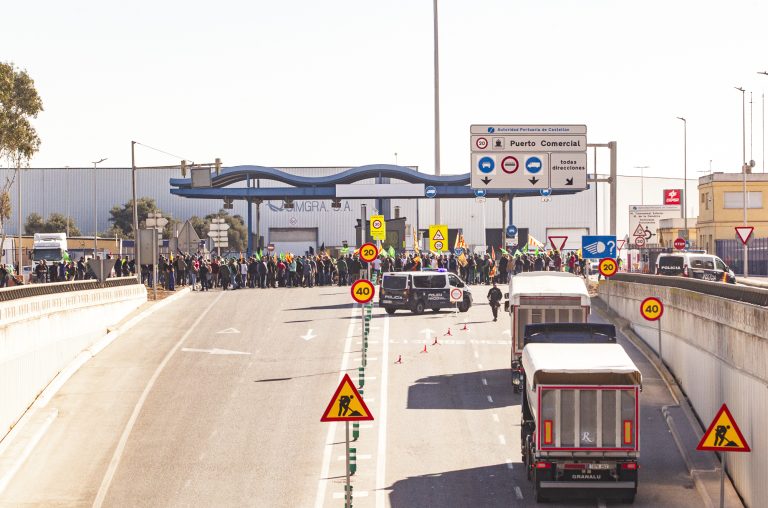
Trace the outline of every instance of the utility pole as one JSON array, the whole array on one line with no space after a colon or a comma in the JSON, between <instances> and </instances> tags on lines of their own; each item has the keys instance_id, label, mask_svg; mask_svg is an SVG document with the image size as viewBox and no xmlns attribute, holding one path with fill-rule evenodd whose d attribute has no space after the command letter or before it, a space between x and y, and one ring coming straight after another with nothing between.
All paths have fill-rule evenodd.
<instances>
[{"instance_id":1,"label":"utility pole","mask_svg":"<svg viewBox=\"0 0 768 508\"><path fill-rule=\"evenodd\" d=\"M94 229L94 248L93 259L97 259L97 248L98 226L97 192L96 179L97 164L98 164L108 159L103 158L98 161L93 162L94 167L93 178L93 187Z\"/></svg>"},{"instance_id":2,"label":"utility pole","mask_svg":"<svg viewBox=\"0 0 768 508\"><path fill-rule=\"evenodd\" d=\"M686 206L687 204L687 120L683 117L676 117L684 122L684 186L683 195L681 198L681 202L684 221L685 236L685 240L688 241L689 239L689 234L687 214Z\"/></svg>"},{"instance_id":3,"label":"utility pole","mask_svg":"<svg viewBox=\"0 0 768 508\"><path fill-rule=\"evenodd\" d=\"M441 173L440 160L440 125L439 102L439 60L438 37L438 9L437 0L433 0L433 35L434 39L433 43L434 49L434 112L435 150L435 175L439 177ZM435 224L441 224L440 203L439 197L435 197Z\"/></svg>"},{"instance_id":4,"label":"utility pole","mask_svg":"<svg viewBox=\"0 0 768 508\"><path fill-rule=\"evenodd\" d=\"M745 117L745 90L741 87L734 87L742 93L742 157L743 203L743 225L747 226L747 202L748 196L747 192L746 179L747 165L746 158ZM743 273L744 277L748 277L748 248L746 243L743 244L743 264L744 262Z\"/></svg>"}]
</instances>

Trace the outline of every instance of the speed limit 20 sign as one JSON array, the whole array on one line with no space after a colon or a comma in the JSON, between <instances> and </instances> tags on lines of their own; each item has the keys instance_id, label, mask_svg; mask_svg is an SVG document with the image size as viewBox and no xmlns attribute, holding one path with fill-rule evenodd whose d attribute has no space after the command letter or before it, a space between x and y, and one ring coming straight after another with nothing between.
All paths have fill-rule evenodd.
<instances>
[{"instance_id":1,"label":"speed limit 20 sign","mask_svg":"<svg viewBox=\"0 0 768 508\"><path fill-rule=\"evenodd\" d=\"M370 243L365 243L367 244L362 245L359 252L361 259L367 263L372 262L378 255L378 249L374 244Z\"/></svg>"},{"instance_id":2,"label":"speed limit 20 sign","mask_svg":"<svg viewBox=\"0 0 768 508\"><path fill-rule=\"evenodd\" d=\"M601 275L605 277L611 277L616 273L618 269L617 264L615 260L611 258L605 258L600 260L598 268Z\"/></svg>"},{"instance_id":3,"label":"speed limit 20 sign","mask_svg":"<svg viewBox=\"0 0 768 508\"><path fill-rule=\"evenodd\" d=\"M640 308L641 315L648 321L657 321L663 315L664 307L660 299L653 297L649 297L642 301Z\"/></svg>"},{"instance_id":4,"label":"speed limit 20 sign","mask_svg":"<svg viewBox=\"0 0 768 508\"><path fill-rule=\"evenodd\" d=\"M373 299L375 294L375 289L372 283L365 279L359 279L352 284L351 289L351 295L356 302L362 304L367 303Z\"/></svg>"}]
</instances>

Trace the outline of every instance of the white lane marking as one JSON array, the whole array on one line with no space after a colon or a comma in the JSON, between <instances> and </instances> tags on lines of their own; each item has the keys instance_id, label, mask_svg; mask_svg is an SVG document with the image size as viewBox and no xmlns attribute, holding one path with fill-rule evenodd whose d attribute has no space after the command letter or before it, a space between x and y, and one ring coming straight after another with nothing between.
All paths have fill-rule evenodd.
<instances>
[{"instance_id":1,"label":"white lane marking","mask_svg":"<svg viewBox=\"0 0 768 508\"><path fill-rule=\"evenodd\" d=\"M322 508L324 504L332 455L332 445L336 431L337 422L332 422L328 427L324 444L324 449L320 476L318 482L318 487L315 504L315 508ZM349 353L356 325L356 317L360 315L359 306L352 305L351 312L351 316L343 351L339 377L339 382L342 380L347 368L349 357Z\"/></svg>"},{"instance_id":2,"label":"white lane marking","mask_svg":"<svg viewBox=\"0 0 768 508\"><path fill-rule=\"evenodd\" d=\"M368 497L370 492L366 491L354 491L353 489L353 499L355 498L364 497ZM344 492L337 492L333 494L333 498L336 499L344 499L345 496Z\"/></svg>"},{"instance_id":3,"label":"white lane marking","mask_svg":"<svg viewBox=\"0 0 768 508\"><path fill-rule=\"evenodd\" d=\"M235 328L227 328L216 333L219 334L234 334L241 333L240 331Z\"/></svg>"},{"instance_id":4,"label":"white lane marking","mask_svg":"<svg viewBox=\"0 0 768 508\"><path fill-rule=\"evenodd\" d=\"M500 444L505 445L506 445L506 441L505 436L500 434L498 437L499 439Z\"/></svg>"},{"instance_id":5,"label":"white lane marking","mask_svg":"<svg viewBox=\"0 0 768 508\"><path fill-rule=\"evenodd\" d=\"M512 470L514 468L513 461L507 457L506 462L508 469Z\"/></svg>"},{"instance_id":6,"label":"white lane marking","mask_svg":"<svg viewBox=\"0 0 768 508\"><path fill-rule=\"evenodd\" d=\"M515 494L517 498L517 499L521 500L523 499L523 495L521 490L519 486L516 486L514 490L515 490Z\"/></svg>"},{"instance_id":7,"label":"white lane marking","mask_svg":"<svg viewBox=\"0 0 768 508\"><path fill-rule=\"evenodd\" d=\"M365 379L367 381L373 380L377 380L377 377L373 376L366 376Z\"/></svg>"},{"instance_id":8,"label":"white lane marking","mask_svg":"<svg viewBox=\"0 0 768 508\"><path fill-rule=\"evenodd\" d=\"M171 358L181 347L181 346L207 315L216 305L226 292L221 292L198 317L173 347L165 356L149 380L136 404L132 413L124 429L101 483L93 504L93 508L99 508L103 505L106 495L119 465L129 437L147 398L155 383Z\"/></svg>"},{"instance_id":9,"label":"white lane marking","mask_svg":"<svg viewBox=\"0 0 768 508\"><path fill-rule=\"evenodd\" d=\"M477 359L479 359L479 352L475 350L474 353L474 357Z\"/></svg>"},{"instance_id":10,"label":"white lane marking","mask_svg":"<svg viewBox=\"0 0 768 508\"><path fill-rule=\"evenodd\" d=\"M308 341L318 336L312 333L313 329L308 329L307 333L303 336L300 336L303 340Z\"/></svg>"},{"instance_id":11,"label":"white lane marking","mask_svg":"<svg viewBox=\"0 0 768 508\"><path fill-rule=\"evenodd\" d=\"M494 421L494 422L498 422L500 421L498 415L499 414L494 413L493 415L492 413L492 417Z\"/></svg>"},{"instance_id":12,"label":"white lane marking","mask_svg":"<svg viewBox=\"0 0 768 508\"><path fill-rule=\"evenodd\" d=\"M386 360L382 362L381 379L380 403L378 421L379 425L378 434L377 456L376 479L376 504L377 508L384 508L386 501L385 480L387 432L388 378L388 370L390 362L388 354L389 344L390 319L388 315L384 318L384 327L382 341L382 357Z\"/></svg>"},{"instance_id":13,"label":"white lane marking","mask_svg":"<svg viewBox=\"0 0 768 508\"><path fill-rule=\"evenodd\" d=\"M491 395L487 395L487 399L489 403L493 403L493 399Z\"/></svg>"},{"instance_id":14,"label":"white lane marking","mask_svg":"<svg viewBox=\"0 0 768 508\"><path fill-rule=\"evenodd\" d=\"M48 415L26 445L17 459L0 479L0 495L7 487L7 486L43 437L59 414L58 409L55 408L50 410Z\"/></svg>"},{"instance_id":15,"label":"white lane marking","mask_svg":"<svg viewBox=\"0 0 768 508\"><path fill-rule=\"evenodd\" d=\"M488 383L486 378L482 378L481 381L483 385L487 386L488 384Z\"/></svg>"},{"instance_id":16,"label":"white lane marking","mask_svg":"<svg viewBox=\"0 0 768 508\"><path fill-rule=\"evenodd\" d=\"M187 352L206 353L212 355L251 355L251 352L245 352L215 348L209 349L186 348L182 348L181 351L183 352Z\"/></svg>"},{"instance_id":17,"label":"white lane marking","mask_svg":"<svg viewBox=\"0 0 768 508\"><path fill-rule=\"evenodd\" d=\"M598 499L597 504L598 508L606 508L606 506L607 506L605 501L601 499Z\"/></svg>"}]
</instances>

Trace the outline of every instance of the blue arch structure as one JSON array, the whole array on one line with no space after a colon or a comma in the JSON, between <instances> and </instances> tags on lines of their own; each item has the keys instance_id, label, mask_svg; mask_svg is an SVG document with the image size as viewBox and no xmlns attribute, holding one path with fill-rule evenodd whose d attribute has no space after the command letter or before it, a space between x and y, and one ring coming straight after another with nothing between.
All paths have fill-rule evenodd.
<instances>
[{"instance_id":1,"label":"blue arch structure","mask_svg":"<svg viewBox=\"0 0 768 508\"><path fill-rule=\"evenodd\" d=\"M313 177L293 175L272 167L246 165L223 168L220 175L212 176L211 187L193 188L191 179L170 179L171 194L187 198L208 199L239 199L248 201L248 228L251 232L251 205L254 200L317 199L336 199L336 184L350 184L365 180L387 178L428 186L434 186L437 190L437 198L475 198L474 189L470 188L471 177L470 173L454 175L437 176L419 172L409 167L385 164L373 164L352 168L332 175ZM531 197L540 195L540 190L510 189L488 189L486 197L506 197L510 198L509 215L509 224L513 223L511 200L517 197ZM271 180L290 185L290 187L228 187L239 182L249 182L256 179ZM583 189L567 190L552 190L552 195L572 195ZM387 195L386 199L414 199L413 196ZM252 253L251 234L248 234L248 251Z\"/></svg>"}]
</instances>

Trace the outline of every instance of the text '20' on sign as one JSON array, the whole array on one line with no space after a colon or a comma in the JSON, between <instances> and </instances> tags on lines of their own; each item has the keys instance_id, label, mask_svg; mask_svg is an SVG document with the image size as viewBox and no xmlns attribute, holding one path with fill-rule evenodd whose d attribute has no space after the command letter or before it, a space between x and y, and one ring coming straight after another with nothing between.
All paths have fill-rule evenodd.
<instances>
[{"instance_id":1,"label":"text '20' on sign","mask_svg":"<svg viewBox=\"0 0 768 508\"><path fill-rule=\"evenodd\" d=\"M365 243L367 244L362 245L359 252L360 254L360 258L367 263L372 262L378 255L378 249L374 244L370 243Z\"/></svg>"},{"instance_id":2,"label":"text '20' on sign","mask_svg":"<svg viewBox=\"0 0 768 508\"><path fill-rule=\"evenodd\" d=\"M351 295L356 302L362 304L367 303L373 299L375 294L375 289L373 285L370 281L363 279L359 279L352 284L351 289Z\"/></svg>"},{"instance_id":3,"label":"text '20' on sign","mask_svg":"<svg viewBox=\"0 0 768 508\"><path fill-rule=\"evenodd\" d=\"M611 277L616 273L618 269L617 264L615 260L611 258L605 258L600 261L598 267L600 274L605 277Z\"/></svg>"},{"instance_id":4,"label":"text '20' on sign","mask_svg":"<svg viewBox=\"0 0 768 508\"><path fill-rule=\"evenodd\" d=\"M649 297L642 301L640 308L641 315L648 321L655 321L661 318L664 311L664 307L660 299L653 297Z\"/></svg>"}]
</instances>

